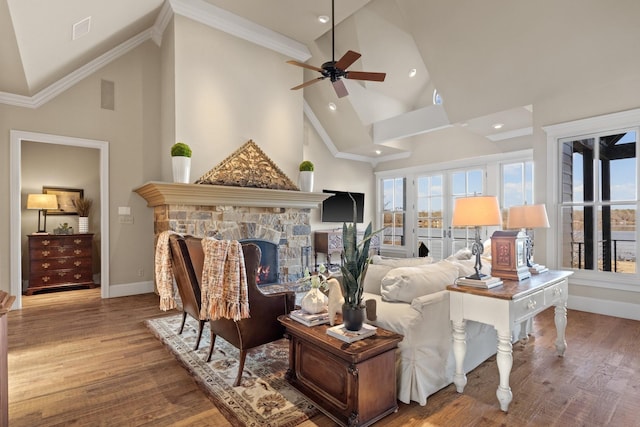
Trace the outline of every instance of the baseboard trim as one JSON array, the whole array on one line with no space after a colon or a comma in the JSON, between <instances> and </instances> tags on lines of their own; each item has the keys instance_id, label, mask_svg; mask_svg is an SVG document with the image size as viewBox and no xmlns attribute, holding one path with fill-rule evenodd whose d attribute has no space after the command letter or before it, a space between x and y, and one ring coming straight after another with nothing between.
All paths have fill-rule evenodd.
<instances>
[{"instance_id":1,"label":"baseboard trim","mask_svg":"<svg viewBox=\"0 0 640 427\"><path fill-rule=\"evenodd\" d=\"M640 320L640 305L632 303L623 302L569 295L567 307L571 309L610 316L635 320Z\"/></svg>"},{"instance_id":2,"label":"baseboard trim","mask_svg":"<svg viewBox=\"0 0 640 427\"><path fill-rule=\"evenodd\" d=\"M138 282L122 284L111 285L109 288L109 298L113 298L118 297L135 295L148 293L152 293L155 289L153 281L145 281L143 282Z\"/></svg>"}]
</instances>

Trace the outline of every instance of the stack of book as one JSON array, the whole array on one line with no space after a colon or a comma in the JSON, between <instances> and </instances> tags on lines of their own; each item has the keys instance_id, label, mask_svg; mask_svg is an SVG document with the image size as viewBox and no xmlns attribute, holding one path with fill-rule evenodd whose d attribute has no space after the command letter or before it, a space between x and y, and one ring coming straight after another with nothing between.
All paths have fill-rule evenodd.
<instances>
[{"instance_id":1,"label":"stack of book","mask_svg":"<svg viewBox=\"0 0 640 427\"><path fill-rule=\"evenodd\" d=\"M305 311L301 309L290 311L289 315L292 319L301 323L307 326L314 326L329 323L329 315L327 309L319 313L312 314Z\"/></svg>"},{"instance_id":2,"label":"stack of book","mask_svg":"<svg viewBox=\"0 0 640 427\"><path fill-rule=\"evenodd\" d=\"M344 323L327 329L327 334L331 336L339 339L345 342L349 343L369 337L376 334L377 327L367 324L363 324L362 328L358 331L350 331L345 328Z\"/></svg>"},{"instance_id":3,"label":"stack of book","mask_svg":"<svg viewBox=\"0 0 640 427\"><path fill-rule=\"evenodd\" d=\"M456 284L462 286L467 286L481 288L485 289L489 289L503 284L503 282L500 278L496 277L489 276L485 276L480 279L471 278L467 277L461 277L456 280Z\"/></svg>"}]
</instances>

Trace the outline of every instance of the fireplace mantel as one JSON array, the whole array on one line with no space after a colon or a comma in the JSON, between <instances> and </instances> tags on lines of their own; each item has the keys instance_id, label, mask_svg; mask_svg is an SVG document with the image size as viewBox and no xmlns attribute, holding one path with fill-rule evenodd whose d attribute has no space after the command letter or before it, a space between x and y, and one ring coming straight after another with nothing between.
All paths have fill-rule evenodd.
<instances>
[{"instance_id":1,"label":"fireplace mantel","mask_svg":"<svg viewBox=\"0 0 640 427\"><path fill-rule=\"evenodd\" d=\"M172 183L151 181L133 190L147 201L147 206L152 207L164 205L181 205L214 206L224 205L231 206L259 207L306 208L318 208L321 202L333 194L329 193L308 192L244 187L196 184Z\"/></svg>"}]
</instances>

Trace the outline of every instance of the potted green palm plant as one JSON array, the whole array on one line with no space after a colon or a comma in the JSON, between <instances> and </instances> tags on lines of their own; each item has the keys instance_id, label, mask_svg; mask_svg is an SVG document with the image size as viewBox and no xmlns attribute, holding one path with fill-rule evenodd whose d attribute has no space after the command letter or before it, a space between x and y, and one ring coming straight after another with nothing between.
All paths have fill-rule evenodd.
<instances>
[{"instance_id":1,"label":"potted green palm plant","mask_svg":"<svg viewBox=\"0 0 640 427\"><path fill-rule=\"evenodd\" d=\"M341 265L343 292L345 301L342 308L343 322L347 330L356 331L360 330L364 321L365 313L365 307L362 302L364 280L369 263L369 250L371 237L380 231L372 232L372 224L370 222L365 230L362 241L358 244L357 221L357 212L355 199L349 194L353 202L353 223L348 225L344 222L343 227L343 242L342 265Z\"/></svg>"},{"instance_id":2,"label":"potted green palm plant","mask_svg":"<svg viewBox=\"0 0 640 427\"><path fill-rule=\"evenodd\" d=\"M189 183L190 179L190 170L192 150L186 143L178 142L171 147L172 165L173 178L174 182L183 183Z\"/></svg>"}]
</instances>

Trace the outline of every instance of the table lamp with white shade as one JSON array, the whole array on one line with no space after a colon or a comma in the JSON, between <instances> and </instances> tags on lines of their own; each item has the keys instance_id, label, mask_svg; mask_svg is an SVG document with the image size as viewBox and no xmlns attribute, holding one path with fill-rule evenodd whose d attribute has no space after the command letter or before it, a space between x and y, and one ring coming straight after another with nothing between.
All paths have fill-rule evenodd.
<instances>
[{"instance_id":1,"label":"table lamp with white shade","mask_svg":"<svg viewBox=\"0 0 640 427\"><path fill-rule=\"evenodd\" d=\"M523 229L527 237L526 253L527 265L531 274L538 274L548 270L545 266L537 264L533 262L533 229L538 228L549 228L550 226L544 204L526 205L511 206L508 213L507 228L512 229Z\"/></svg>"},{"instance_id":2,"label":"table lamp with white shade","mask_svg":"<svg viewBox=\"0 0 640 427\"><path fill-rule=\"evenodd\" d=\"M38 217L38 229L37 233L46 234L46 218L47 210L52 209L58 209L57 195L52 194L29 194L27 200L27 209L35 209L39 210ZM41 228L41 216L44 212L44 220Z\"/></svg>"},{"instance_id":3,"label":"table lamp with white shade","mask_svg":"<svg viewBox=\"0 0 640 427\"><path fill-rule=\"evenodd\" d=\"M481 256L484 251L484 247L480 237L480 226L494 226L501 225L502 221L498 199L494 196L472 196L470 197L463 197L455 199L452 225L458 227L462 227L466 226L475 227L475 240L472 246L472 253L477 258L474 267L476 273L466 278L471 279L482 280L488 276L479 272L482 269Z\"/></svg>"}]
</instances>

